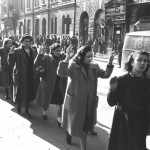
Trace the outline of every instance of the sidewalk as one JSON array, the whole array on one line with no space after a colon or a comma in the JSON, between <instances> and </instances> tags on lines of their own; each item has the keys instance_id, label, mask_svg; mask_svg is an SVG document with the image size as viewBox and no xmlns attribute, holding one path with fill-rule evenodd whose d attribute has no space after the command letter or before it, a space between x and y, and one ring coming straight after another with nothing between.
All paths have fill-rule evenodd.
<instances>
[{"instance_id":1,"label":"sidewalk","mask_svg":"<svg viewBox=\"0 0 150 150\"><path fill-rule=\"evenodd\" d=\"M58 127L56 121L56 110L54 105L51 105L48 112L48 121L42 120L42 116L41 114L42 110L38 106L33 103L32 104L30 110L32 117L30 120L28 120L22 116L18 115L15 108L9 101L3 101L4 95L2 91L0 91L0 118L1 122L0 127L0 146L2 150L80 150L79 139L74 137L73 136L72 143L74 143L70 146L66 144L65 138L64 129ZM108 141L109 131L105 130L102 124L100 124L96 126L96 132L98 132L98 136L94 137L95 136L89 136L88 134L87 141L87 150L106 150L106 146Z\"/></svg>"}]
</instances>

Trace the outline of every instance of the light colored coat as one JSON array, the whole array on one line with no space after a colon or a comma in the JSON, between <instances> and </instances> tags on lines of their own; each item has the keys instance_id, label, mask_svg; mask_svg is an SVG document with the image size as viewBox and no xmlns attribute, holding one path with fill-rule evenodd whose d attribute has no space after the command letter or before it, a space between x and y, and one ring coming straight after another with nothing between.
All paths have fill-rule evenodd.
<instances>
[{"instance_id":1,"label":"light colored coat","mask_svg":"<svg viewBox=\"0 0 150 150\"><path fill-rule=\"evenodd\" d=\"M88 77L83 67L78 65L74 62L70 63L70 65L66 63L62 62L60 62L57 72L58 72L58 75L65 77L69 77L68 83L66 91L63 109L63 120L62 127L68 130L69 134L71 135L80 137L82 135L85 116L85 115L87 111L89 118L90 116L89 121L90 121L92 126L94 127L95 121L95 113L97 106L98 102L97 91L97 79L98 77L105 78L109 78L112 72L113 68L114 67L107 67L105 71L99 68L98 64L92 63L89 66L88 73Z\"/></svg>"},{"instance_id":2,"label":"light colored coat","mask_svg":"<svg viewBox=\"0 0 150 150\"><path fill-rule=\"evenodd\" d=\"M40 83L36 97L36 102L38 105L46 110L49 108L49 105L51 101L53 94L55 86L56 78L57 74L56 73L58 65L58 64L56 65L54 57L50 54L45 54L44 56L40 55L38 55L35 61L36 66L43 66L45 68L46 74L43 78L42 77ZM65 93L67 81L67 78L62 78L64 77L60 78L59 86L62 94L63 96ZM61 60L65 59L65 54L61 54L59 58L61 62Z\"/></svg>"}]
</instances>

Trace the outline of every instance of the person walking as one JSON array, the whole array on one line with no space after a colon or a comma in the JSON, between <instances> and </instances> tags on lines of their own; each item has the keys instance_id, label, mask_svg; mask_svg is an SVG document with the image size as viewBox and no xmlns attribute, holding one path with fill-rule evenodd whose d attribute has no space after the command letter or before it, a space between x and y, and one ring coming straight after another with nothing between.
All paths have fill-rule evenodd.
<instances>
[{"instance_id":1,"label":"person walking","mask_svg":"<svg viewBox=\"0 0 150 150\"><path fill-rule=\"evenodd\" d=\"M122 52L123 44L123 43L121 39L119 39L117 43L117 47L118 59L119 68L121 68Z\"/></svg>"},{"instance_id":2,"label":"person walking","mask_svg":"<svg viewBox=\"0 0 150 150\"><path fill-rule=\"evenodd\" d=\"M94 57L96 57L96 53L98 52L99 44L97 37L94 41L93 46Z\"/></svg>"},{"instance_id":3,"label":"person walking","mask_svg":"<svg viewBox=\"0 0 150 150\"><path fill-rule=\"evenodd\" d=\"M22 112L20 111L22 111L21 109L24 104L25 107L25 111L24 113L25 117L30 118L31 118L31 116L28 110L29 109L29 105L32 100L34 100L34 79L35 71L34 64L34 60L37 54L35 50L30 46L32 41L31 36L27 35L24 35L21 39L21 46L15 49L13 48L11 48L9 53L8 56L8 61L9 65L13 68L13 75L15 88L15 100L14 100L17 104L17 111L20 115Z\"/></svg>"},{"instance_id":4,"label":"person walking","mask_svg":"<svg viewBox=\"0 0 150 150\"><path fill-rule=\"evenodd\" d=\"M60 62L58 68L57 72L59 76L64 77L68 77L68 85L66 91L63 110L63 118L62 126L65 130L66 136L66 140L68 144L71 144L72 136L75 136L80 138L80 144L81 150L86 150L86 140L87 132L89 131L93 131L94 126L96 122L96 109L98 104L97 87L97 81L98 77L105 78L109 78L112 72L113 68L112 62L113 62L114 57L115 56L111 55L106 70L104 70L100 69L99 65L92 61L93 57L93 52L91 46L83 46L79 49L78 50L76 55L72 58L74 54L74 52L71 46L70 45L67 49L66 56L67 54L66 59Z\"/></svg>"},{"instance_id":5,"label":"person walking","mask_svg":"<svg viewBox=\"0 0 150 150\"><path fill-rule=\"evenodd\" d=\"M108 150L146 150L146 137L148 129L149 115L148 109L150 105L150 79L145 76L144 72L147 66L149 56L147 52L141 51L135 51L130 57L128 62L126 63L125 68L125 69L129 72L124 75L117 77L112 78L110 81L110 89L108 94L107 97L108 104L111 106L117 106L115 110L109 141L108 146Z\"/></svg>"},{"instance_id":6,"label":"person walking","mask_svg":"<svg viewBox=\"0 0 150 150\"><path fill-rule=\"evenodd\" d=\"M65 59L66 55L63 53L61 53L61 48L60 44L56 43L54 43L51 47L51 52L48 54L46 54L46 52L45 48L42 48L39 53L35 61L35 64L37 68L40 67L44 68L45 72L45 76L42 77L41 80L37 94L36 98L36 102L39 106L43 108L43 119L46 120L47 120L47 114L46 114L50 104L54 104L56 105L57 115L57 123L59 127L61 126L62 110L62 105L64 101L64 96L66 88L67 82L67 78L65 77L61 77L56 74L56 69L57 71L58 64L60 61Z\"/></svg>"},{"instance_id":7,"label":"person walking","mask_svg":"<svg viewBox=\"0 0 150 150\"><path fill-rule=\"evenodd\" d=\"M8 100L10 98L9 95L9 90L12 77L10 65L9 67L7 60L8 54L10 50L10 47L12 47L12 43L11 39L8 39L8 38L4 40L3 45L0 49L0 78L1 82L0 80L0 85L5 88L5 100Z\"/></svg>"}]
</instances>

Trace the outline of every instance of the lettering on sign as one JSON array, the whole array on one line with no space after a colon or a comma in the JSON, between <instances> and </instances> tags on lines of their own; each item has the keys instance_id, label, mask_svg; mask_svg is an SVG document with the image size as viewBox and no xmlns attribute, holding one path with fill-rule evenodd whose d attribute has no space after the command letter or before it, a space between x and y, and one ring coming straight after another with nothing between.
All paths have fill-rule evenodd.
<instances>
[{"instance_id":1,"label":"lettering on sign","mask_svg":"<svg viewBox=\"0 0 150 150\"><path fill-rule=\"evenodd\" d=\"M111 5L106 7L105 10L105 14L108 15L112 15L116 14L116 15L121 13L125 13L125 4L114 3Z\"/></svg>"}]
</instances>

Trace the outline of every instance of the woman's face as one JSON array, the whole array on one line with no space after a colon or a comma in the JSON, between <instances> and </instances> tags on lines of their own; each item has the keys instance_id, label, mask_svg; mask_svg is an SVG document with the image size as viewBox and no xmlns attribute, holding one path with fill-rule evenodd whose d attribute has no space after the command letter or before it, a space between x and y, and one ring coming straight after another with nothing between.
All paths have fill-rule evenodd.
<instances>
[{"instance_id":1,"label":"woman's face","mask_svg":"<svg viewBox=\"0 0 150 150\"><path fill-rule=\"evenodd\" d=\"M10 40L9 40L6 45L6 48L9 49L12 45L12 41Z\"/></svg>"},{"instance_id":2,"label":"woman's face","mask_svg":"<svg viewBox=\"0 0 150 150\"><path fill-rule=\"evenodd\" d=\"M137 73L140 72L138 73L143 73L147 66L148 61L148 57L145 55L140 54L136 54L134 58L134 59L131 64L133 68L132 70L136 71Z\"/></svg>"},{"instance_id":3,"label":"woman's face","mask_svg":"<svg viewBox=\"0 0 150 150\"><path fill-rule=\"evenodd\" d=\"M83 61L85 64L89 64L93 59L93 51L88 51L90 52L87 52L83 60Z\"/></svg>"},{"instance_id":4,"label":"woman's face","mask_svg":"<svg viewBox=\"0 0 150 150\"><path fill-rule=\"evenodd\" d=\"M26 38L27 39L24 39L23 43L22 41L23 46L28 47L32 44L31 43L30 39Z\"/></svg>"},{"instance_id":5,"label":"woman's face","mask_svg":"<svg viewBox=\"0 0 150 150\"><path fill-rule=\"evenodd\" d=\"M59 57L61 52L61 47L58 47L56 50L52 51L53 55L57 57Z\"/></svg>"}]
</instances>

